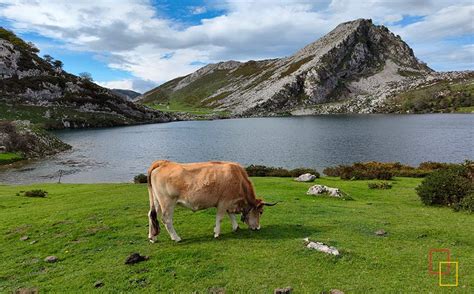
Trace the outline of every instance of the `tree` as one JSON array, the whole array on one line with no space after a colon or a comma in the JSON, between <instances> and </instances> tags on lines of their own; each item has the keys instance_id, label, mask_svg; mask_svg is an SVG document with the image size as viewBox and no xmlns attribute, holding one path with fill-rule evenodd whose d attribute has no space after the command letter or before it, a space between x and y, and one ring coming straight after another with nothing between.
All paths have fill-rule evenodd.
<instances>
[{"instance_id":1,"label":"tree","mask_svg":"<svg viewBox=\"0 0 474 294\"><path fill-rule=\"evenodd\" d=\"M51 55L47 54L45 54L44 56L43 54L43 59L47 62L51 64L52 63L54 59Z\"/></svg>"},{"instance_id":2,"label":"tree","mask_svg":"<svg viewBox=\"0 0 474 294\"><path fill-rule=\"evenodd\" d=\"M29 46L30 50L30 52L35 53L39 53L40 50L38 49L34 43L30 42L28 42L27 45Z\"/></svg>"},{"instance_id":3,"label":"tree","mask_svg":"<svg viewBox=\"0 0 474 294\"><path fill-rule=\"evenodd\" d=\"M59 60L54 60L53 65L54 68L57 69L62 69L63 65L63 62Z\"/></svg>"},{"instance_id":4,"label":"tree","mask_svg":"<svg viewBox=\"0 0 474 294\"><path fill-rule=\"evenodd\" d=\"M79 72L79 77L84 80L91 82L93 81L92 75L88 72L81 72L80 74Z\"/></svg>"}]
</instances>

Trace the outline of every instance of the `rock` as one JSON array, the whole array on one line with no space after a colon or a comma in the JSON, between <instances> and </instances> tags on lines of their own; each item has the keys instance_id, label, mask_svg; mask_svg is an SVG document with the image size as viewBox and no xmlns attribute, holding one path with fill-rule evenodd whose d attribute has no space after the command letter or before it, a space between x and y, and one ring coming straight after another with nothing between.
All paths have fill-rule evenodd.
<instances>
[{"instance_id":1,"label":"rock","mask_svg":"<svg viewBox=\"0 0 474 294\"><path fill-rule=\"evenodd\" d=\"M33 240L28 244L32 245L38 242L36 241L38 240Z\"/></svg>"},{"instance_id":2,"label":"rock","mask_svg":"<svg viewBox=\"0 0 474 294\"><path fill-rule=\"evenodd\" d=\"M308 190L306 194L309 195L321 195L325 194L334 197L342 197L342 194L338 188L333 188L322 185L315 185L311 187Z\"/></svg>"},{"instance_id":3,"label":"rock","mask_svg":"<svg viewBox=\"0 0 474 294\"><path fill-rule=\"evenodd\" d=\"M384 236L388 233L384 230L382 229L378 230L374 233L378 236Z\"/></svg>"},{"instance_id":4,"label":"rock","mask_svg":"<svg viewBox=\"0 0 474 294\"><path fill-rule=\"evenodd\" d=\"M332 289L328 292L331 294L344 294L344 292L338 289Z\"/></svg>"},{"instance_id":5,"label":"rock","mask_svg":"<svg viewBox=\"0 0 474 294\"><path fill-rule=\"evenodd\" d=\"M15 294L37 294L39 293L38 288L20 288L15 291Z\"/></svg>"},{"instance_id":6,"label":"rock","mask_svg":"<svg viewBox=\"0 0 474 294\"><path fill-rule=\"evenodd\" d=\"M104 283L101 281L97 281L94 283L94 287L97 288L99 288L104 286Z\"/></svg>"},{"instance_id":7,"label":"rock","mask_svg":"<svg viewBox=\"0 0 474 294\"><path fill-rule=\"evenodd\" d=\"M225 294L226 292L225 288L215 287L211 288L209 288L208 291L209 294Z\"/></svg>"},{"instance_id":8,"label":"rock","mask_svg":"<svg viewBox=\"0 0 474 294\"><path fill-rule=\"evenodd\" d=\"M22 241L25 241L29 239L29 236L23 236L19 239Z\"/></svg>"},{"instance_id":9,"label":"rock","mask_svg":"<svg viewBox=\"0 0 474 294\"><path fill-rule=\"evenodd\" d=\"M142 256L138 253L134 253L127 257L125 264L134 264L139 262L148 260L150 258L147 256Z\"/></svg>"},{"instance_id":10,"label":"rock","mask_svg":"<svg viewBox=\"0 0 474 294\"><path fill-rule=\"evenodd\" d=\"M54 263L58 261L58 258L55 256L49 256L45 258L44 261L50 263Z\"/></svg>"},{"instance_id":11,"label":"rock","mask_svg":"<svg viewBox=\"0 0 474 294\"><path fill-rule=\"evenodd\" d=\"M312 182L317 178L316 176L309 173L305 173L294 179L295 181L302 182Z\"/></svg>"},{"instance_id":12,"label":"rock","mask_svg":"<svg viewBox=\"0 0 474 294\"><path fill-rule=\"evenodd\" d=\"M314 249L318 251L337 256L340 255L339 250L334 247L327 245L321 242L314 242L309 240L309 238L305 238L304 240L307 248Z\"/></svg>"},{"instance_id":13,"label":"rock","mask_svg":"<svg viewBox=\"0 0 474 294\"><path fill-rule=\"evenodd\" d=\"M291 287L288 287L284 288L279 288L274 290L274 294L288 294L292 293L293 289Z\"/></svg>"}]
</instances>

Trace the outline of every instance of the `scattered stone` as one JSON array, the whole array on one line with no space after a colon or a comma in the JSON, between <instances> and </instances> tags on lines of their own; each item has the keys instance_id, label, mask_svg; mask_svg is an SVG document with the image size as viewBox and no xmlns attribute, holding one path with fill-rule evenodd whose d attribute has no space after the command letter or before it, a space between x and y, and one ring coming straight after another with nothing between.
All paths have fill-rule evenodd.
<instances>
[{"instance_id":1,"label":"scattered stone","mask_svg":"<svg viewBox=\"0 0 474 294\"><path fill-rule=\"evenodd\" d=\"M125 264L132 264L139 263L139 262L148 260L150 258L147 256L142 256L138 253L134 253L127 257Z\"/></svg>"},{"instance_id":2,"label":"scattered stone","mask_svg":"<svg viewBox=\"0 0 474 294\"><path fill-rule=\"evenodd\" d=\"M274 294L288 294L292 293L293 289L291 287L288 287L284 288L279 288L274 290Z\"/></svg>"},{"instance_id":3,"label":"scattered stone","mask_svg":"<svg viewBox=\"0 0 474 294\"><path fill-rule=\"evenodd\" d=\"M15 294L37 294L39 293L38 288L20 288L15 291Z\"/></svg>"},{"instance_id":4,"label":"scattered stone","mask_svg":"<svg viewBox=\"0 0 474 294\"><path fill-rule=\"evenodd\" d=\"M209 294L225 294L226 292L225 288L215 287L211 288L209 288L208 291Z\"/></svg>"},{"instance_id":5,"label":"scattered stone","mask_svg":"<svg viewBox=\"0 0 474 294\"><path fill-rule=\"evenodd\" d=\"M305 173L294 179L295 181L302 182L312 182L317 178L316 176L309 173Z\"/></svg>"},{"instance_id":6,"label":"scattered stone","mask_svg":"<svg viewBox=\"0 0 474 294\"><path fill-rule=\"evenodd\" d=\"M374 233L378 236L384 236L388 233L384 230L382 229L378 230Z\"/></svg>"},{"instance_id":7,"label":"scattered stone","mask_svg":"<svg viewBox=\"0 0 474 294\"><path fill-rule=\"evenodd\" d=\"M333 188L322 185L313 185L315 186L310 187L307 192L306 194L309 195L319 195L326 194L333 197L342 197L342 194L338 188Z\"/></svg>"},{"instance_id":8,"label":"scattered stone","mask_svg":"<svg viewBox=\"0 0 474 294\"><path fill-rule=\"evenodd\" d=\"M23 236L19 239L22 241L25 241L29 239L29 236Z\"/></svg>"},{"instance_id":9,"label":"scattered stone","mask_svg":"<svg viewBox=\"0 0 474 294\"><path fill-rule=\"evenodd\" d=\"M99 288L104 286L104 283L101 281L97 281L94 283L94 287L97 288Z\"/></svg>"},{"instance_id":10,"label":"scattered stone","mask_svg":"<svg viewBox=\"0 0 474 294\"><path fill-rule=\"evenodd\" d=\"M38 242L37 240L33 240L28 244L32 245Z\"/></svg>"},{"instance_id":11,"label":"scattered stone","mask_svg":"<svg viewBox=\"0 0 474 294\"><path fill-rule=\"evenodd\" d=\"M45 258L44 261L50 263L54 263L58 261L58 258L55 256L49 256Z\"/></svg>"},{"instance_id":12,"label":"scattered stone","mask_svg":"<svg viewBox=\"0 0 474 294\"><path fill-rule=\"evenodd\" d=\"M344 292L338 289L332 289L328 292L331 294L344 294Z\"/></svg>"},{"instance_id":13,"label":"scattered stone","mask_svg":"<svg viewBox=\"0 0 474 294\"><path fill-rule=\"evenodd\" d=\"M318 251L337 256L340 255L339 250L334 247L327 245L321 242L314 242L309 240L309 238L304 238L305 244L307 248L312 249L318 250Z\"/></svg>"}]
</instances>

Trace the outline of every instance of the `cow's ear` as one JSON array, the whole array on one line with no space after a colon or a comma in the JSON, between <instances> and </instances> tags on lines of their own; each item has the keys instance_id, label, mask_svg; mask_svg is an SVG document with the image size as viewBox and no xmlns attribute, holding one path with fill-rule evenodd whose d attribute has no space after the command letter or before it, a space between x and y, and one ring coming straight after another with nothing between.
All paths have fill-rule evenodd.
<instances>
[{"instance_id":1,"label":"cow's ear","mask_svg":"<svg viewBox=\"0 0 474 294\"><path fill-rule=\"evenodd\" d=\"M263 206L264 205L264 201L261 199L256 199L256 208L259 208Z\"/></svg>"}]
</instances>

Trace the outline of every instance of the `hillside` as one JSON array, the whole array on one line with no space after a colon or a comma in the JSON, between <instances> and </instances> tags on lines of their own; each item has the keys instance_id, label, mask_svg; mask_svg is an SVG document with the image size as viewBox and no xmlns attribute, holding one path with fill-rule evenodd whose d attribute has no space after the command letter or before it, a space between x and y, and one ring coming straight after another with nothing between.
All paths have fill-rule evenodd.
<instances>
[{"instance_id":1,"label":"hillside","mask_svg":"<svg viewBox=\"0 0 474 294\"><path fill-rule=\"evenodd\" d=\"M167 122L174 118L170 115L135 104L105 88L101 87L90 81L65 72L62 68L62 62L51 58L43 59L36 54L40 51L33 45L25 42L6 29L0 28L0 118L9 120L24 119L43 124L47 128L91 127L110 126L152 122Z\"/></svg>"},{"instance_id":2,"label":"hillside","mask_svg":"<svg viewBox=\"0 0 474 294\"><path fill-rule=\"evenodd\" d=\"M373 25L371 20L359 19L338 25L334 30L315 42L308 45L291 56L278 59L245 62L231 61L208 65L189 75L172 80L144 94L140 99L141 103L159 108L163 105L179 108L195 107L229 112L233 115L251 116L289 114L340 113L359 113L386 112L385 106L398 94L436 82L473 78L469 73L437 73L416 58L412 50L400 37L393 34L386 27ZM395 112L402 109L390 109Z\"/></svg>"}]
</instances>

